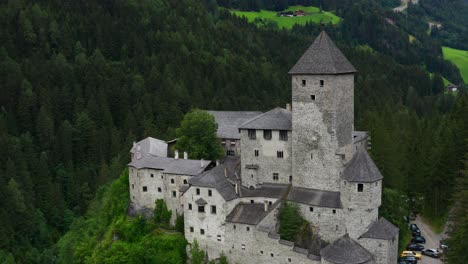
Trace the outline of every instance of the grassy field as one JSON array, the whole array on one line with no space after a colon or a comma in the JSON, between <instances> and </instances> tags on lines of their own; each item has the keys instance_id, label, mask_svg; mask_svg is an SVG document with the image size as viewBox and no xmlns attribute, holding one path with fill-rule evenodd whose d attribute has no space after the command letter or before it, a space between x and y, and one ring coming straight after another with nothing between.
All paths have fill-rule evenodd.
<instances>
[{"instance_id":1,"label":"grassy field","mask_svg":"<svg viewBox=\"0 0 468 264\"><path fill-rule=\"evenodd\" d=\"M299 6L290 6L286 11L304 10L305 12L310 13L310 15L301 17L281 17L277 16L277 12L273 11L266 10L262 10L258 12L243 11L231 10L231 12L239 16L243 16L247 18L251 22L255 22L259 25L262 25L266 23L255 21L258 18L265 20L270 20L276 22L279 28L291 29L294 24L304 25L309 21L316 23L328 23L337 24L342 19L330 12L322 12L321 14L319 8L310 6L309 7Z\"/></svg>"},{"instance_id":2,"label":"grassy field","mask_svg":"<svg viewBox=\"0 0 468 264\"><path fill-rule=\"evenodd\" d=\"M463 79L465 83L468 83L468 51L463 50L459 50L447 47L443 47L443 52L444 58L453 62L459 69Z\"/></svg>"}]
</instances>

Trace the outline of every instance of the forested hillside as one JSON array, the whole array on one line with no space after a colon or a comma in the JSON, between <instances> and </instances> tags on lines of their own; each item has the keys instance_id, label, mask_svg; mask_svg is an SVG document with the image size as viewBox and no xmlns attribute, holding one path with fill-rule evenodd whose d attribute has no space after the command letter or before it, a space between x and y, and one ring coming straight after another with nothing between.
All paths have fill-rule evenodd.
<instances>
[{"instance_id":1,"label":"forested hillside","mask_svg":"<svg viewBox=\"0 0 468 264\"><path fill-rule=\"evenodd\" d=\"M129 161L128 152L133 141L148 136L164 139L172 139L183 115L192 108L223 110L267 110L276 106L284 106L290 99L290 83L287 72L322 28L319 24L295 27L291 31L259 28L217 7L216 2L188 0L92 1L27 0L0 2L0 147L0 260L6 259L12 263L53 263L65 256L54 245L76 219L83 217L99 186L114 180ZM385 176L384 185L402 192L425 197L424 215L435 218L443 217L451 201L455 175L461 166L460 160L467 148L468 99L464 91L455 96L444 94L441 75L452 80L461 79L458 70L450 63L442 60L440 45L430 40L411 45L405 33L385 22L381 14L382 6L354 0L352 7L336 10L345 21L336 26L324 26L359 71L356 81L356 129L370 130L373 141L372 153ZM70 251L82 250L77 247L68 247ZM432 79L427 71L435 73Z\"/></svg>"}]
</instances>

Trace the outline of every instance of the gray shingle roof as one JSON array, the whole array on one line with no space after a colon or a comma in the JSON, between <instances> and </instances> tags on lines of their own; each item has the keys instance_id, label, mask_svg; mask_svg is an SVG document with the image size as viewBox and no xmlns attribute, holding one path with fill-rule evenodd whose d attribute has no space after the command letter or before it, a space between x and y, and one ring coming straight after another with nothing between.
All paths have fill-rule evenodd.
<instances>
[{"instance_id":1,"label":"gray shingle roof","mask_svg":"<svg viewBox=\"0 0 468 264\"><path fill-rule=\"evenodd\" d=\"M305 204L323 207L338 208L342 208L340 197L340 192L325 191L319 190L300 187L292 187L292 188L287 198L287 200Z\"/></svg>"},{"instance_id":2,"label":"gray shingle roof","mask_svg":"<svg viewBox=\"0 0 468 264\"><path fill-rule=\"evenodd\" d=\"M379 170L369 155L365 147L360 147L354 155L354 156L349 163L343 172L341 176L344 179L350 182L363 182L365 183L374 182L382 179L383 177Z\"/></svg>"},{"instance_id":3,"label":"gray shingle roof","mask_svg":"<svg viewBox=\"0 0 468 264\"><path fill-rule=\"evenodd\" d=\"M261 129L282 130L292 130L292 112L282 108L278 107L276 108L253 118L243 124L239 126L239 129Z\"/></svg>"},{"instance_id":4,"label":"gray shingle roof","mask_svg":"<svg viewBox=\"0 0 468 264\"><path fill-rule=\"evenodd\" d=\"M290 69L289 74L338 74L353 73L357 71L352 64L347 59L330 38L325 31L322 31L309 48L305 52L294 66Z\"/></svg>"},{"instance_id":5,"label":"gray shingle roof","mask_svg":"<svg viewBox=\"0 0 468 264\"><path fill-rule=\"evenodd\" d=\"M236 139L240 139L238 127L249 120L263 113L262 112L256 111L206 111L211 114L215 117L216 124L218 124L217 135L219 138Z\"/></svg>"},{"instance_id":6,"label":"gray shingle roof","mask_svg":"<svg viewBox=\"0 0 468 264\"><path fill-rule=\"evenodd\" d=\"M136 154L135 158L143 157L149 154L160 157L167 157L168 151L168 146L166 142L155 138L149 137L146 138L134 144L130 152Z\"/></svg>"},{"instance_id":7,"label":"gray shingle roof","mask_svg":"<svg viewBox=\"0 0 468 264\"><path fill-rule=\"evenodd\" d=\"M395 226L387 220L385 218L381 217L381 218L370 225L368 231L363 234L360 238L370 238L377 239L390 240L394 238L398 235L399 231L399 228Z\"/></svg>"},{"instance_id":8,"label":"gray shingle roof","mask_svg":"<svg viewBox=\"0 0 468 264\"><path fill-rule=\"evenodd\" d=\"M264 183L260 188L254 189L250 189L243 187L242 188L242 192L241 190L242 197L261 197L276 198L280 198L286 194L287 192L288 186L289 185L285 184Z\"/></svg>"},{"instance_id":9,"label":"gray shingle roof","mask_svg":"<svg viewBox=\"0 0 468 264\"><path fill-rule=\"evenodd\" d=\"M233 184L229 180L229 179L225 177L225 165L220 165L196 177L189 179L189 183L193 186L213 188L217 190L223 198L227 201L237 198Z\"/></svg>"},{"instance_id":10,"label":"gray shingle roof","mask_svg":"<svg viewBox=\"0 0 468 264\"><path fill-rule=\"evenodd\" d=\"M205 161L185 159L178 159L158 157L147 155L147 156L134 160L130 163L128 165L138 169L147 168L162 170L163 173L170 174L187 175L194 176L199 174L205 170L210 163L210 161Z\"/></svg>"},{"instance_id":11,"label":"gray shingle roof","mask_svg":"<svg viewBox=\"0 0 468 264\"><path fill-rule=\"evenodd\" d=\"M200 198L198 199L194 202L198 205L206 205L207 204L206 200L202 199L204 198Z\"/></svg>"},{"instance_id":12,"label":"gray shingle roof","mask_svg":"<svg viewBox=\"0 0 468 264\"><path fill-rule=\"evenodd\" d=\"M320 251L322 258L330 262L338 264L356 264L365 263L372 259L372 254L363 247L357 242L350 238L348 234L346 234L335 241Z\"/></svg>"},{"instance_id":13,"label":"gray shingle roof","mask_svg":"<svg viewBox=\"0 0 468 264\"><path fill-rule=\"evenodd\" d=\"M264 210L264 204L251 204L239 203L227 217L226 222L239 223L253 225L257 225L267 214L269 212Z\"/></svg>"}]
</instances>

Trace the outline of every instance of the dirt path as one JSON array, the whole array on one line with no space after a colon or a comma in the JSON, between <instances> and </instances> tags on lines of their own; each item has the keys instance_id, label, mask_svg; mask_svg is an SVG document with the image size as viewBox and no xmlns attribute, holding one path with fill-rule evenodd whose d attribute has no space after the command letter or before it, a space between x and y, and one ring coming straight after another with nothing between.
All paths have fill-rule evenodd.
<instances>
[{"instance_id":1,"label":"dirt path","mask_svg":"<svg viewBox=\"0 0 468 264\"><path fill-rule=\"evenodd\" d=\"M405 10L408 6L408 4L410 1L414 4L418 4L419 0L401 0L401 4L400 6L393 9L394 12L401 12Z\"/></svg>"},{"instance_id":2,"label":"dirt path","mask_svg":"<svg viewBox=\"0 0 468 264\"><path fill-rule=\"evenodd\" d=\"M424 236L426 240L426 244L424 244L424 248L429 248L438 249L440 244L440 240L445 239L447 236L447 231L451 221L447 221L443 232L439 234L437 234L432 230L428 224L424 223L420 217L421 216L418 216L415 221L411 222L417 224L421 231L422 236ZM417 262L419 263L426 264L439 264L444 263L439 259L437 259L426 256L423 256L421 261Z\"/></svg>"}]
</instances>

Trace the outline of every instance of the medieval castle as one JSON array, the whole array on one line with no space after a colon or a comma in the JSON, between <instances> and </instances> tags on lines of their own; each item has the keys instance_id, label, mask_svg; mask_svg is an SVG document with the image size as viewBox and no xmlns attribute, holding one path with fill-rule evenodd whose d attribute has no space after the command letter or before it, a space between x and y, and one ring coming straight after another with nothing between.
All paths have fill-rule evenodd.
<instances>
[{"instance_id":1,"label":"medieval castle","mask_svg":"<svg viewBox=\"0 0 468 264\"><path fill-rule=\"evenodd\" d=\"M356 70L332 41L323 31L289 72L292 80L292 106L288 105L286 109L276 108L265 113L249 112L207 111L213 114L218 125L218 134L226 151L226 157L219 161L190 160L188 153L168 155L168 143L151 137L134 144L131 151L132 160L129 166L130 191L132 206L138 209L154 208L156 199L164 199L174 215L184 215L185 225L185 236L189 243L197 240L201 248L206 251L210 259L217 259L223 252L231 263L300 263L321 264L396 263L399 229L383 218L378 219L378 210L381 204L382 182L383 177L367 152L368 136L366 132L354 131L354 74ZM317 250L299 247L290 241L283 240L278 233L279 223L277 218L283 202L292 202L298 205L303 216L310 224L322 242Z\"/></svg>"}]
</instances>

